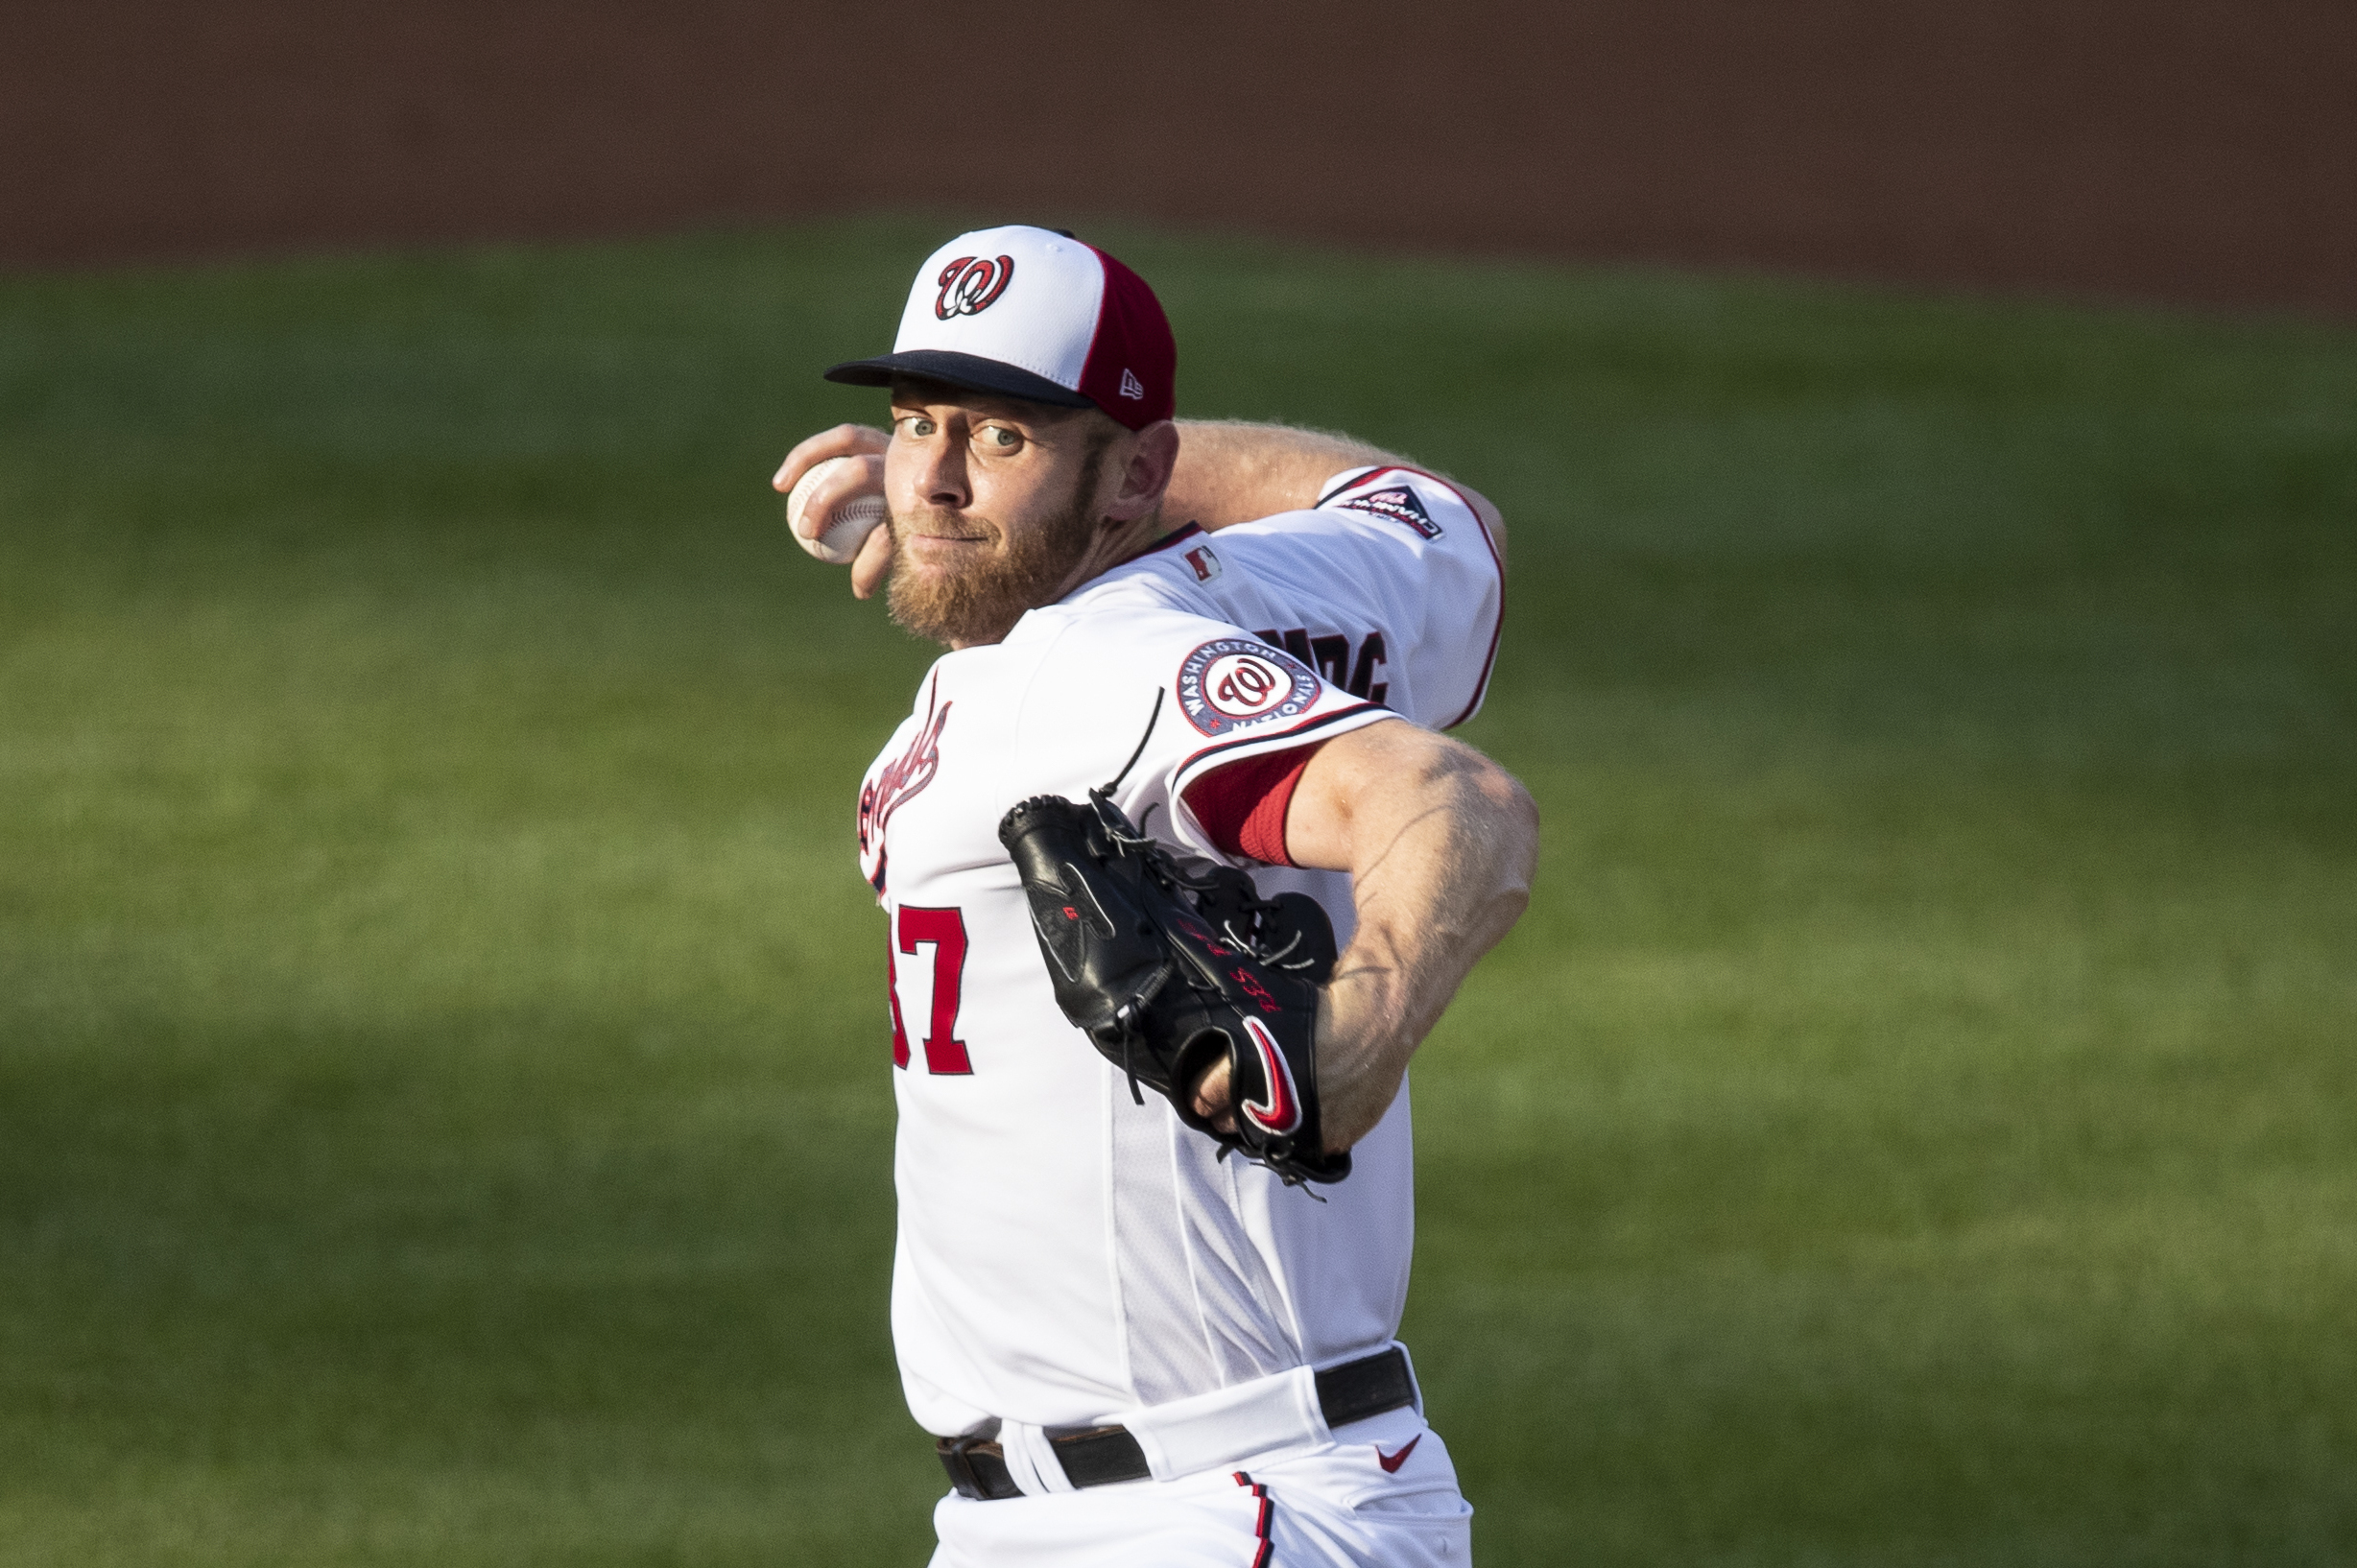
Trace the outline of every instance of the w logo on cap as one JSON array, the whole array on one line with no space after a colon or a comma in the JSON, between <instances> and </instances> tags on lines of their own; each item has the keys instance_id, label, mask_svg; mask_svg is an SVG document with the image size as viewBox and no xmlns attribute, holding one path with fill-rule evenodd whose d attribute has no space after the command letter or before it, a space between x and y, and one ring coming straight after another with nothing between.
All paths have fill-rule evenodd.
<instances>
[{"instance_id":1,"label":"w logo on cap","mask_svg":"<svg viewBox=\"0 0 2357 1568\"><path fill-rule=\"evenodd\" d=\"M1014 266L1012 256L1003 254L993 259L964 256L949 262L938 277L940 291L935 307L936 318L945 321L959 316L971 316L988 308L999 298L1011 281Z\"/></svg>"}]
</instances>

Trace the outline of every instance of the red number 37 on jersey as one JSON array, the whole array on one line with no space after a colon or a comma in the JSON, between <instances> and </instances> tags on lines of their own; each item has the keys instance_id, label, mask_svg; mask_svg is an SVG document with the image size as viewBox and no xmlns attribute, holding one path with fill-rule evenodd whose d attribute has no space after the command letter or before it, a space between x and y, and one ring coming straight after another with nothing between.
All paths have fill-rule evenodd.
<instances>
[{"instance_id":1,"label":"red number 37 on jersey","mask_svg":"<svg viewBox=\"0 0 2357 1568\"><path fill-rule=\"evenodd\" d=\"M898 960L902 956L917 957L924 948L931 947L932 984L928 1026L921 1042L928 1071L939 1075L969 1075L972 1069L965 1043L955 1034L962 995L962 980L968 943L960 909L902 907L896 910L894 938L888 952L888 990L890 995L894 1066L907 1068L912 1055L900 998Z\"/></svg>"}]
</instances>

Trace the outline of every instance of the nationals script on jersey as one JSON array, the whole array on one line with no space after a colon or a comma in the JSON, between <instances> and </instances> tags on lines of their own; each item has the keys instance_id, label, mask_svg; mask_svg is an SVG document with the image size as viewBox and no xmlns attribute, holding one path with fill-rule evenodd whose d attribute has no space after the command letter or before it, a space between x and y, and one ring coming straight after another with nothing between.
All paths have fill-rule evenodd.
<instances>
[{"instance_id":1,"label":"nationals script on jersey","mask_svg":"<svg viewBox=\"0 0 2357 1568\"><path fill-rule=\"evenodd\" d=\"M1131 765L1114 796L1134 822L1186 854L1251 866L1220 852L1184 800L1188 787L1229 763L1299 748L1399 714L1440 728L1478 707L1495 648L1502 590L1497 557L1478 518L1445 483L1393 467L1339 475L1317 507L1205 535L1190 531L1022 619L1002 643L944 653L864 783L858 815L862 864L888 915L899 1210L892 1317L906 1395L918 1424L942 1437L973 1432L992 1418L1042 1426L1096 1424L1298 1367L1344 1362L1392 1344L1405 1298L1414 1228L1408 1094L1357 1147L1350 1179L1312 1192L1217 1152L1152 1094L1144 1104L1057 1008L1018 878L995 832L1010 806L1044 792L1079 800ZM1264 891L1297 887L1321 899L1345 942L1352 922L1346 876L1254 866Z\"/></svg>"}]
</instances>

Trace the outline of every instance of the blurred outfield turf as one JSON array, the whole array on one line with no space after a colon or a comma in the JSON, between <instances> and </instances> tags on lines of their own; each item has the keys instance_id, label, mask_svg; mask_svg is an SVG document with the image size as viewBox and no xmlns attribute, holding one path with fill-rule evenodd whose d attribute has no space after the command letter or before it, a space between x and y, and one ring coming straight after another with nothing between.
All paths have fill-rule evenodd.
<instances>
[{"instance_id":1,"label":"blurred outfield turf","mask_svg":"<svg viewBox=\"0 0 2357 1568\"><path fill-rule=\"evenodd\" d=\"M1486 1564L2327 1564L2357 1553L2357 333L1743 282L1366 259L1248 244L1117 234L1173 309L1187 411L1340 425L1469 477L1512 519L1512 617L1494 697L1468 735L1529 779L1548 818L1538 902L1464 996L1417 1068L1423 1228L1407 1334L1475 1504ZM738 238L0 281L0 1564L917 1563L940 1476L900 1406L886 1340L890 1106L877 921L851 862L851 789L928 658L786 542L766 479L792 438L874 406L814 373L888 337L907 273L944 227L875 221Z\"/></svg>"}]
</instances>

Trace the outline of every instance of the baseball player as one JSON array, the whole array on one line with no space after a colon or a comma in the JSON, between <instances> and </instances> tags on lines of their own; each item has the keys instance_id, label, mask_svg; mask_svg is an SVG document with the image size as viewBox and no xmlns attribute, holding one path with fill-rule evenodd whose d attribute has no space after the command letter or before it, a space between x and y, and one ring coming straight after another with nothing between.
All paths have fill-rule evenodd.
<instances>
[{"instance_id":1,"label":"baseball player","mask_svg":"<svg viewBox=\"0 0 2357 1568\"><path fill-rule=\"evenodd\" d=\"M1536 852L1528 795L1492 763L1437 732L1479 707L1503 609L1494 511L1453 485L1346 442L1287 430L1174 424L1175 345L1152 290L1114 258L1056 231L1010 226L960 236L920 270L893 353L830 369L829 379L891 389L890 436L836 431L798 447L776 480L786 489L827 456L860 459L806 498L804 538L879 478L891 517L857 552L856 591L886 575L894 619L947 647L861 787L860 863L887 915L899 1208L892 1319L905 1392L953 1482L936 1513L939 1564L1463 1564L1471 1517L1397 1339L1414 1227L1406 1062L1472 964L1520 915ZM1251 896L1307 893L1342 946L1295 1046L1277 1053L1256 1022L1229 1032L1235 1048L1150 1096L1108 1034L1076 1028L1036 875L1010 858L1011 807L1092 800L1113 859L1249 872ZM1314 1145L1272 1154L1271 1128ZM1281 964L1294 942L1249 950Z\"/></svg>"}]
</instances>

